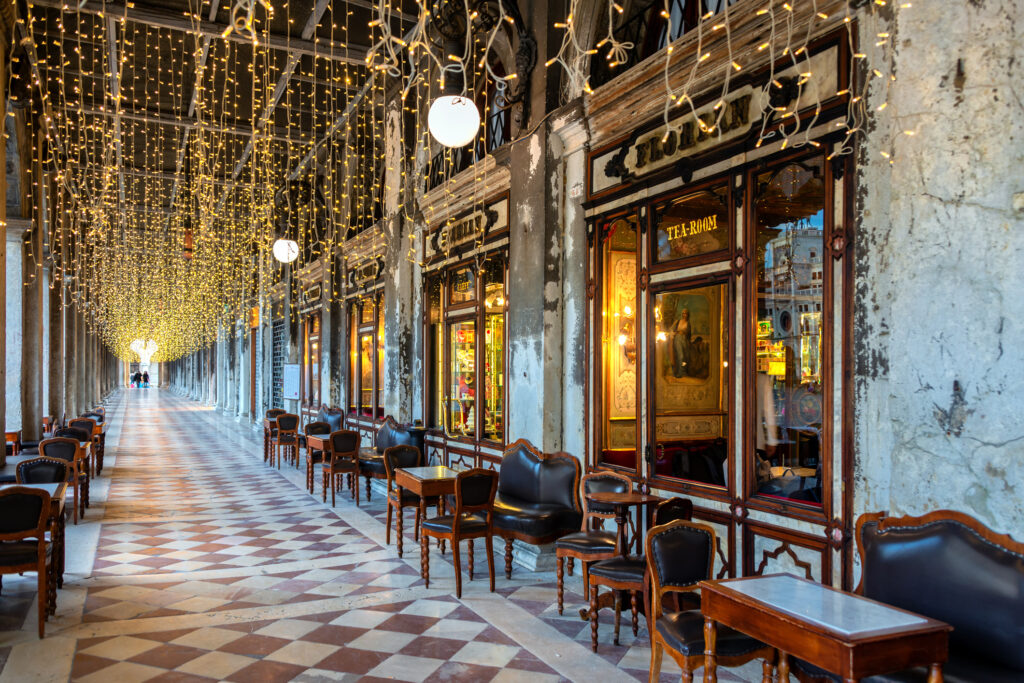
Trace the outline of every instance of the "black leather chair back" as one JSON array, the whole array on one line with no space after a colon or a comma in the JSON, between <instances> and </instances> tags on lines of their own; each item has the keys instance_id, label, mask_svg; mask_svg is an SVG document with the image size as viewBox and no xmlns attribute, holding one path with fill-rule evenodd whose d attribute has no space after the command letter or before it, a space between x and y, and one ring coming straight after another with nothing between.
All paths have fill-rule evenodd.
<instances>
[{"instance_id":1,"label":"black leather chair back","mask_svg":"<svg viewBox=\"0 0 1024 683\"><path fill-rule=\"evenodd\" d=\"M265 419L273 419L280 415L285 414L286 411L279 409L270 409L265 412Z\"/></svg>"},{"instance_id":2,"label":"black leather chair back","mask_svg":"<svg viewBox=\"0 0 1024 683\"><path fill-rule=\"evenodd\" d=\"M62 460L68 462L72 462L77 452L81 440L74 437L67 437L60 436L41 441L39 449L41 456Z\"/></svg>"},{"instance_id":3,"label":"black leather chair back","mask_svg":"<svg viewBox=\"0 0 1024 683\"><path fill-rule=\"evenodd\" d=\"M276 419L278 430L287 432L292 431L297 431L299 421L299 417L294 414L283 413L283 414L278 415Z\"/></svg>"},{"instance_id":4,"label":"black leather chair back","mask_svg":"<svg viewBox=\"0 0 1024 683\"><path fill-rule=\"evenodd\" d=\"M104 423L104 414L97 412L87 412L82 415L83 418L89 418L94 420L98 424Z\"/></svg>"},{"instance_id":5,"label":"black leather chair back","mask_svg":"<svg viewBox=\"0 0 1024 683\"><path fill-rule=\"evenodd\" d=\"M498 477L497 472L480 468L459 472L456 483L456 511L460 512L467 509L488 509L493 508L494 498L497 490L496 481Z\"/></svg>"},{"instance_id":6,"label":"black leather chair back","mask_svg":"<svg viewBox=\"0 0 1024 683\"><path fill-rule=\"evenodd\" d=\"M417 467L421 465L421 454L418 448L407 445L391 446L384 451L383 457L387 478L389 482L393 480L394 476L394 470L398 468L406 468Z\"/></svg>"},{"instance_id":7,"label":"black leather chair back","mask_svg":"<svg viewBox=\"0 0 1024 683\"><path fill-rule=\"evenodd\" d=\"M328 423L320 421L314 421L306 424L303 433L307 435L320 435L329 434L333 431Z\"/></svg>"},{"instance_id":8,"label":"black leather chair back","mask_svg":"<svg viewBox=\"0 0 1024 683\"><path fill-rule=\"evenodd\" d=\"M950 636L950 648L1021 671L1024 681L1024 556L992 543L958 520L938 520L915 526L890 527L879 531L877 521L868 521L860 526L859 546L863 562L861 590L864 596L943 621L953 626Z\"/></svg>"},{"instance_id":9,"label":"black leather chair back","mask_svg":"<svg viewBox=\"0 0 1024 683\"><path fill-rule=\"evenodd\" d=\"M693 509L693 502L689 499L678 497L673 497L658 504L654 513L654 525L661 525L680 520L687 521L692 519Z\"/></svg>"},{"instance_id":10,"label":"black leather chair back","mask_svg":"<svg viewBox=\"0 0 1024 683\"><path fill-rule=\"evenodd\" d=\"M72 427L67 427L56 431L55 436L74 439L77 442L85 442L91 440L91 433L84 430Z\"/></svg>"},{"instance_id":11,"label":"black leather chair back","mask_svg":"<svg viewBox=\"0 0 1024 683\"><path fill-rule=\"evenodd\" d=\"M17 487L0 488L0 540L14 540L36 536L37 531L45 528L49 512L49 495L43 490Z\"/></svg>"},{"instance_id":12,"label":"black leather chair back","mask_svg":"<svg viewBox=\"0 0 1024 683\"><path fill-rule=\"evenodd\" d=\"M387 417L377 432L375 442L375 447L378 452L382 452L388 448L399 445L416 445L413 437L411 433L396 422L393 418Z\"/></svg>"},{"instance_id":13,"label":"black leather chair back","mask_svg":"<svg viewBox=\"0 0 1024 683\"><path fill-rule=\"evenodd\" d=\"M647 540L648 564L657 575L658 584L663 588L687 588L710 578L714 561L715 543L713 531L706 525L683 521L676 521L650 529Z\"/></svg>"},{"instance_id":14,"label":"black leather chair back","mask_svg":"<svg viewBox=\"0 0 1024 683\"><path fill-rule=\"evenodd\" d=\"M616 476L606 473L590 473L583 478L584 495L602 492L625 493L631 490L633 483L623 480L622 476ZM602 515L609 515L614 514L614 506L589 501L585 504L590 512Z\"/></svg>"},{"instance_id":15,"label":"black leather chair back","mask_svg":"<svg viewBox=\"0 0 1024 683\"><path fill-rule=\"evenodd\" d=\"M40 457L18 463L16 467L16 480L18 484L58 483L67 481L68 465L65 460L45 457Z\"/></svg>"},{"instance_id":16,"label":"black leather chair back","mask_svg":"<svg viewBox=\"0 0 1024 683\"><path fill-rule=\"evenodd\" d=\"M90 418L79 417L69 421L69 428L77 429L83 431L88 435L87 438L81 440L87 440L91 439L95 425L95 422Z\"/></svg>"},{"instance_id":17,"label":"black leather chair back","mask_svg":"<svg viewBox=\"0 0 1024 683\"><path fill-rule=\"evenodd\" d=\"M357 431L343 430L338 430L330 434L330 440L332 449L335 454L349 453L358 451L360 439L360 435Z\"/></svg>"},{"instance_id":18,"label":"black leather chair back","mask_svg":"<svg viewBox=\"0 0 1024 683\"><path fill-rule=\"evenodd\" d=\"M326 408L322 407L317 416L317 420L329 424L329 433L342 429L342 424L344 416L344 412L339 408Z\"/></svg>"},{"instance_id":19,"label":"black leather chair back","mask_svg":"<svg viewBox=\"0 0 1024 683\"><path fill-rule=\"evenodd\" d=\"M521 439L507 449L501 462L498 489L502 495L534 503L545 503L561 505L579 511L580 507L578 492L580 473L579 461L570 456L541 458Z\"/></svg>"}]
</instances>

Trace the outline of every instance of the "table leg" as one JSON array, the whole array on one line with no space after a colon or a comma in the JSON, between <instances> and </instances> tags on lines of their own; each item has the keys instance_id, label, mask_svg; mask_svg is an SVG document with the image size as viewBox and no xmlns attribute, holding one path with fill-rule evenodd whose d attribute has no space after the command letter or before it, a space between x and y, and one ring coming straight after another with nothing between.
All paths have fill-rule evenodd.
<instances>
[{"instance_id":1,"label":"table leg","mask_svg":"<svg viewBox=\"0 0 1024 683\"><path fill-rule=\"evenodd\" d=\"M704 683L717 683L716 643L717 629L716 622L712 619L706 617L704 625L705 653L704 676ZM780 682L787 680L780 677Z\"/></svg>"},{"instance_id":2,"label":"table leg","mask_svg":"<svg viewBox=\"0 0 1024 683\"><path fill-rule=\"evenodd\" d=\"M404 508L400 504L396 506L397 516L396 522L397 536L397 550L399 558L402 558L403 554L403 518ZM398 490L399 502L401 499L401 487ZM390 509L390 501L387 502Z\"/></svg>"},{"instance_id":3,"label":"table leg","mask_svg":"<svg viewBox=\"0 0 1024 683\"><path fill-rule=\"evenodd\" d=\"M421 530L420 534L421 546L421 554L425 555L421 559L421 578L427 578L425 574L426 560L425 556L429 551L429 541ZM421 522L426 519L426 497L420 492L419 507L419 513ZM400 539L398 543L402 543Z\"/></svg>"},{"instance_id":4,"label":"table leg","mask_svg":"<svg viewBox=\"0 0 1024 683\"><path fill-rule=\"evenodd\" d=\"M940 663L934 663L930 666L928 679L927 683L943 683L944 679L943 670L943 665Z\"/></svg>"},{"instance_id":5,"label":"table leg","mask_svg":"<svg viewBox=\"0 0 1024 683\"><path fill-rule=\"evenodd\" d=\"M780 650L779 652L778 671L778 680L781 682L785 682L789 681L790 669L789 657L788 654ZM857 679L849 679L853 681Z\"/></svg>"}]
</instances>

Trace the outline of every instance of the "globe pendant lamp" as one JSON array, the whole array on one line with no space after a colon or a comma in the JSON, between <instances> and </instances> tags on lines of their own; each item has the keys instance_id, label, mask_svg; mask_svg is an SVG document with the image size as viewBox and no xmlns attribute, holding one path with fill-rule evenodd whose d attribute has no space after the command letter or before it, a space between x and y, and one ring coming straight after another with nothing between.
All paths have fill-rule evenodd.
<instances>
[{"instance_id":1,"label":"globe pendant lamp","mask_svg":"<svg viewBox=\"0 0 1024 683\"><path fill-rule=\"evenodd\" d=\"M290 263L296 260L299 254L299 249L296 241L282 237L277 239L273 244L272 251L274 258L283 263Z\"/></svg>"},{"instance_id":2,"label":"globe pendant lamp","mask_svg":"<svg viewBox=\"0 0 1024 683\"><path fill-rule=\"evenodd\" d=\"M444 146L454 148L462 147L473 142L478 133L481 121L479 112L474 102L469 98L459 95L446 95L439 96L431 105L428 115L428 127L434 139Z\"/></svg>"}]
</instances>

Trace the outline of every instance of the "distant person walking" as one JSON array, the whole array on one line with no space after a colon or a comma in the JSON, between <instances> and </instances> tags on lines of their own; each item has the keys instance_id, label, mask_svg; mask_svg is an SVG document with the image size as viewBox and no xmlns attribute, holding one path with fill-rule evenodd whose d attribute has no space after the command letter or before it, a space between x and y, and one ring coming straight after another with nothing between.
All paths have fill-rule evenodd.
<instances>
[{"instance_id":1,"label":"distant person walking","mask_svg":"<svg viewBox=\"0 0 1024 683\"><path fill-rule=\"evenodd\" d=\"M141 387L142 377L141 372L137 371L132 375L132 385L135 387Z\"/></svg>"},{"instance_id":2,"label":"distant person walking","mask_svg":"<svg viewBox=\"0 0 1024 683\"><path fill-rule=\"evenodd\" d=\"M148 388L150 380L148 371L147 371L143 373L142 378L142 385L144 388Z\"/></svg>"}]
</instances>

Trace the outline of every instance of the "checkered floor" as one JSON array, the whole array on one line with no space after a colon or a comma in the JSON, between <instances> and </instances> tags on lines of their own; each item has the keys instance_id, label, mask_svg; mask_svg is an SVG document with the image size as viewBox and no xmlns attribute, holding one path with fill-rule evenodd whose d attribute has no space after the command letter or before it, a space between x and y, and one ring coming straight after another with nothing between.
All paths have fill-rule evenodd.
<instances>
[{"instance_id":1,"label":"checkered floor","mask_svg":"<svg viewBox=\"0 0 1024 683\"><path fill-rule=\"evenodd\" d=\"M516 570L512 580L504 580L502 558L496 558L497 592L488 593L483 546L476 547L476 581L464 581L463 599L455 599L451 558L432 547L430 589L419 576L419 547L412 537L412 513L406 514L404 559L384 540L385 498L377 492L357 508L345 491L333 509L305 491L305 471L286 465L279 471L262 464L260 434L169 392L151 389L120 392L107 409L112 421L104 473L94 484L94 501L83 523L68 529L68 570L64 589L58 593L58 615L47 622L47 641L35 637L35 576L5 577L0 607L0 680L107 681L471 681L647 680L649 649L644 625L634 637L625 614L619 647L612 644L611 614L602 614L599 653L590 652L590 627L577 614L583 604L578 575L567 579L565 614L557 615L554 573ZM740 670L718 672L721 681L761 680L757 663ZM666 657L662 681L678 680L678 670Z\"/></svg>"}]
</instances>

